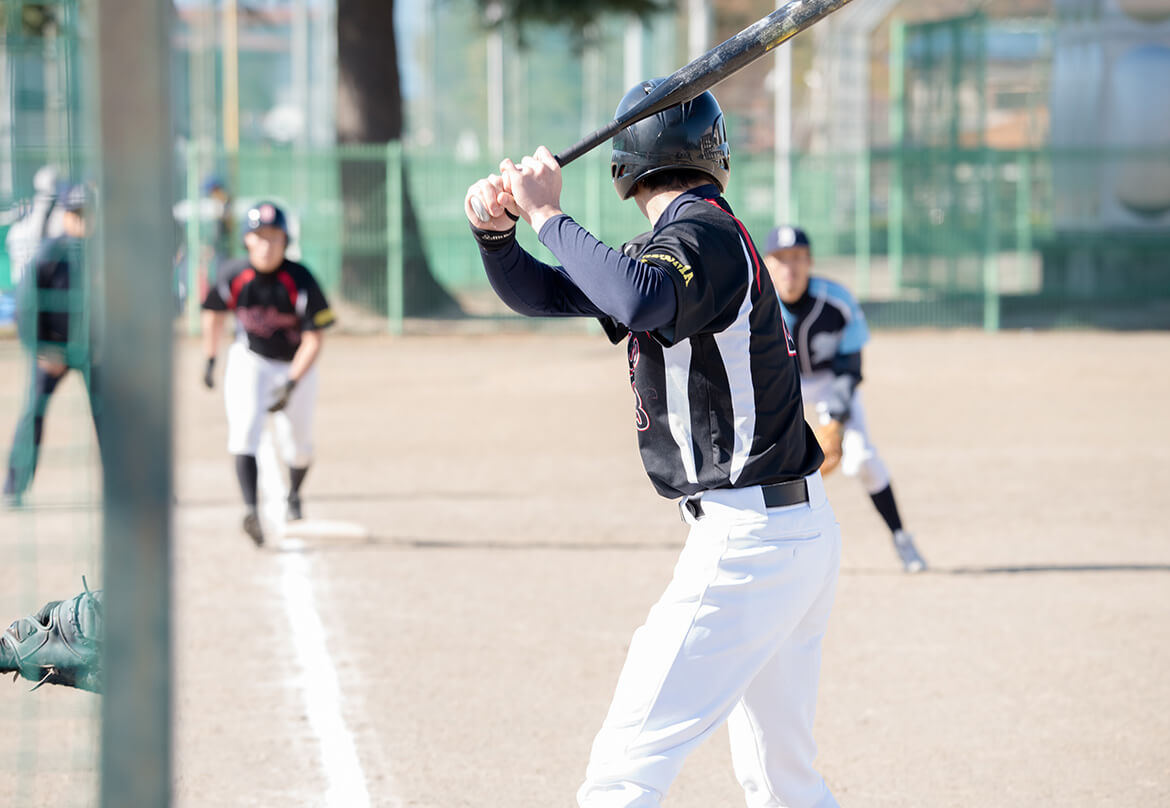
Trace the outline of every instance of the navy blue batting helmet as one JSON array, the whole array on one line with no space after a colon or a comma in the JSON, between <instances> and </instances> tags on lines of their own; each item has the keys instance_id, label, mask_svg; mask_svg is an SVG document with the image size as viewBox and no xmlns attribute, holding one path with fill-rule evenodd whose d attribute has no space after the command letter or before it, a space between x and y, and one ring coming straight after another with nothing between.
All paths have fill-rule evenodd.
<instances>
[{"instance_id":1,"label":"navy blue batting helmet","mask_svg":"<svg viewBox=\"0 0 1170 808\"><path fill-rule=\"evenodd\" d=\"M271 202L264 201L258 203L248 210L245 216L244 234L265 227L271 227L281 230L288 236L288 228L285 214L280 208Z\"/></svg>"},{"instance_id":2,"label":"navy blue batting helmet","mask_svg":"<svg viewBox=\"0 0 1170 808\"><path fill-rule=\"evenodd\" d=\"M674 169L696 170L708 175L721 191L725 190L729 178L730 154L722 111L714 96L708 91L687 102L670 107L628 127L614 136L612 143L611 171L615 188L621 199L629 199L638 181L654 174ZM665 80L660 78L642 82L629 90L619 104L614 118L619 118Z\"/></svg>"}]
</instances>

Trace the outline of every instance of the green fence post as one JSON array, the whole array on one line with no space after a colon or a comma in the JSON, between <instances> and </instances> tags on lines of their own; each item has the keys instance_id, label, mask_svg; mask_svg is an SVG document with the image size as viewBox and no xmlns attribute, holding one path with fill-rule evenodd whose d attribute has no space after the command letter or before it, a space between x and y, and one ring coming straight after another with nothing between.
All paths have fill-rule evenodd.
<instances>
[{"instance_id":1,"label":"green fence post","mask_svg":"<svg viewBox=\"0 0 1170 808\"><path fill-rule=\"evenodd\" d=\"M97 315L101 370L100 389L94 415L101 445L103 491L104 689L101 705L101 808L165 808L172 804L172 735L173 683L171 625L173 448L172 273L142 267L170 267L173 260L173 143L170 84L172 5L151 0L121 0L92 4L90 20L96 33L96 59L89 66L99 93L94 108L101 147L98 183L102 211L96 236L103 284Z\"/></svg>"},{"instance_id":2,"label":"green fence post","mask_svg":"<svg viewBox=\"0 0 1170 808\"><path fill-rule=\"evenodd\" d=\"M389 333L400 336L403 332L404 306L404 264L403 201L402 146L400 141L389 141L386 147L386 235L387 257L386 277L387 293L387 316Z\"/></svg>"},{"instance_id":3,"label":"green fence post","mask_svg":"<svg viewBox=\"0 0 1170 808\"><path fill-rule=\"evenodd\" d=\"M871 216L870 209L870 168L869 151L857 154L855 174L856 190L854 225L855 229L856 277L858 293L863 298L868 297L870 289Z\"/></svg>"},{"instance_id":4,"label":"green fence post","mask_svg":"<svg viewBox=\"0 0 1170 808\"><path fill-rule=\"evenodd\" d=\"M1016 270L1016 281L1017 291L1020 290L1032 249L1031 206L1031 166L1029 153L1021 149L1017 156L1017 183L1015 224L1017 249Z\"/></svg>"},{"instance_id":5,"label":"green fence post","mask_svg":"<svg viewBox=\"0 0 1170 808\"><path fill-rule=\"evenodd\" d=\"M982 268L984 301L984 310L983 323L985 331L998 331L1000 323L1000 304L998 274L998 245L997 222L994 206L995 196L994 191L997 169L997 156L994 151L984 148L984 159L982 163L983 199L983 264Z\"/></svg>"},{"instance_id":6,"label":"green fence post","mask_svg":"<svg viewBox=\"0 0 1170 808\"><path fill-rule=\"evenodd\" d=\"M905 23L901 20L894 20L890 27L890 45L889 94L890 98L889 131L892 148L888 208L888 259L891 292L896 294L901 291L904 257L903 156L905 129L905 106L904 83L905 57Z\"/></svg>"},{"instance_id":7,"label":"green fence post","mask_svg":"<svg viewBox=\"0 0 1170 808\"><path fill-rule=\"evenodd\" d=\"M199 196L200 176L199 147L189 140L186 146L186 160L187 182L185 187L188 213L186 225L186 275L187 294L185 302L186 328L188 336L199 335L201 326L199 271L202 255L200 226Z\"/></svg>"}]
</instances>

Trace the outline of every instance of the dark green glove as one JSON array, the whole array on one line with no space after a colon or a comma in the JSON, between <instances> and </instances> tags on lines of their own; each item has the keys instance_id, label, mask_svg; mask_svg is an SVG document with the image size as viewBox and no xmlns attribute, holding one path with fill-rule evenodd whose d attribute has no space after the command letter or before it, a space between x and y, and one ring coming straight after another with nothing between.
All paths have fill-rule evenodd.
<instances>
[{"instance_id":1,"label":"dark green glove","mask_svg":"<svg viewBox=\"0 0 1170 808\"><path fill-rule=\"evenodd\" d=\"M296 380L289 379L274 391L274 401L268 408L268 412L273 413L284 409L288 403L292 392L296 385Z\"/></svg>"},{"instance_id":2,"label":"dark green glove","mask_svg":"<svg viewBox=\"0 0 1170 808\"><path fill-rule=\"evenodd\" d=\"M214 389L214 370L216 359L214 356L207 359L203 378L203 382L208 389Z\"/></svg>"},{"instance_id":3,"label":"dark green glove","mask_svg":"<svg viewBox=\"0 0 1170 808\"><path fill-rule=\"evenodd\" d=\"M50 602L32 616L15 620L0 637L0 673L15 672L40 686L44 684L57 684L94 692L101 692L102 677L101 664L101 638L103 621L100 591L91 593L88 589L70 600Z\"/></svg>"}]
</instances>

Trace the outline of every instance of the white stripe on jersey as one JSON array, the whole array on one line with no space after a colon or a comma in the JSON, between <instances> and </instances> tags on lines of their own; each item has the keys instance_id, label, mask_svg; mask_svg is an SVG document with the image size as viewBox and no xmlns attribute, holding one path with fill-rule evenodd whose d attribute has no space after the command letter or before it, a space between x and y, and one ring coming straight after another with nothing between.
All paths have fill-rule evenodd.
<instances>
[{"instance_id":1,"label":"white stripe on jersey","mask_svg":"<svg viewBox=\"0 0 1170 808\"><path fill-rule=\"evenodd\" d=\"M663 349L666 384L666 400L668 421L671 434L679 448L683 467L687 481L691 483L698 483L694 452L694 445L691 418L690 400L688 389L692 351L689 338L671 347Z\"/></svg>"},{"instance_id":2,"label":"white stripe on jersey","mask_svg":"<svg viewBox=\"0 0 1170 808\"><path fill-rule=\"evenodd\" d=\"M754 263L741 236L741 243L748 272L748 283L735 321L725 330L714 335L728 381L732 409L731 413L734 433L734 446L729 471L729 481L733 484L737 481L749 457L756 425L755 394L751 370L750 343L751 339L750 316L752 310L751 285L754 279Z\"/></svg>"},{"instance_id":3,"label":"white stripe on jersey","mask_svg":"<svg viewBox=\"0 0 1170 808\"><path fill-rule=\"evenodd\" d=\"M813 369L813 360L809 343L809 331L812 325L817 320L824 305L824 297L816 297L814 307L808 316L803 319L797 341L797 345L801 360L803 373L811 373Z\"/></svg>"}]
</instances>

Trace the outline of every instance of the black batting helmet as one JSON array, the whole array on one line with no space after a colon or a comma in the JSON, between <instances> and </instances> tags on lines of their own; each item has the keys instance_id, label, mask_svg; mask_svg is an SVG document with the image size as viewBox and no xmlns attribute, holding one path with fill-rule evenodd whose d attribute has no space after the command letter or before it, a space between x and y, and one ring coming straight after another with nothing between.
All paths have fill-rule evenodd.
<instances>
[{"instance_id":1,"label":"black batting helmet","mask_svg":"<svg viewBox=\"0 0 1170 808\"><path fill-rule=\"evenodd\" d=\"M285 213L272 202L262 201L250 208L245 215L244 226L244 234L248 233L263 227L274 227L284 232L288 237L289 233Z\"/></svg>"},{"instance_id":2,"label":"black batting helmet","mask_svg":"<svg viewBox=\"0 0 1170 808\"><path fill-rule=\"evenodd\" d=\"M611 173L616 191L622 199L629 199L638 180L671 169L698 170L710 176L722 192L725 188L729 177L730 155L722 111L713 95L708 91L687 102L668 108L630 126L615 135L612 142ZM660 78L643 82L628 91L619 104L614 118L619 117L665 80Z\"/></svg>"}]
</instances>

